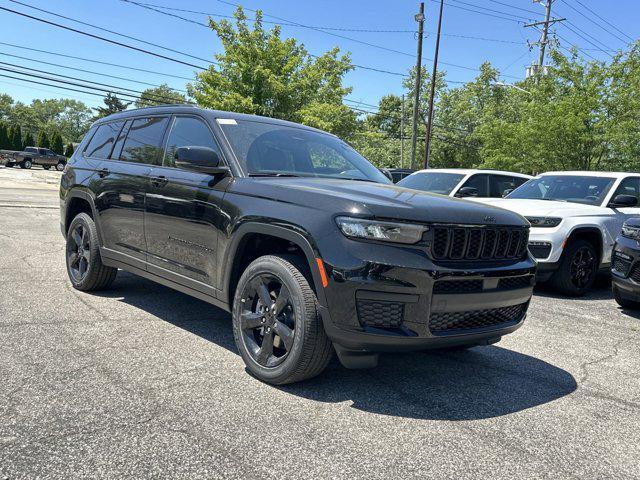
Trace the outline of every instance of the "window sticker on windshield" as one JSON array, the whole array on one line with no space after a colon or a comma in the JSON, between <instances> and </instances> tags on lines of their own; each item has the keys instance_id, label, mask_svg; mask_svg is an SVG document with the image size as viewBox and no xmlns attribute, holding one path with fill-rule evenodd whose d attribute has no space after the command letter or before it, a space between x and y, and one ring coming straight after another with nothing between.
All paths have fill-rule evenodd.
<instances>
[{"instance_id":1,"label":"window sticker on windshield","mask_svg":"<svg viewBox=\"0 0 640 480\"><path fill-rule=\"evenodd\" d=\"M217 121L220 125L237 125L237 123L235 119L230 119L218 118Z\"/></svg>"}]
</instances>

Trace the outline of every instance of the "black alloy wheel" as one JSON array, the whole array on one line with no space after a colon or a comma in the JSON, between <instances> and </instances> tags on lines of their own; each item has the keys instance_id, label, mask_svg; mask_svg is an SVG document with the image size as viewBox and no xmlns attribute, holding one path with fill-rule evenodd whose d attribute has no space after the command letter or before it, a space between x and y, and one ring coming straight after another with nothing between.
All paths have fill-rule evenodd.
<instances>
[{"instance_id":1,"label":"black alloy wheel","mask_svg":"<svg viewBox=\"0 0 640 480\"><path fill-rule=\"evenodd\" d=\"M85 225L79 222L74 228L69 237L67 244L67 257L70 275L75 282L80 283L86 278L91 260L91 253L90 236L88 230Z\"/></svg>"},{"instance_id":2,"label":"black alloy wheel","mask_svg":"<svg viewBox=\"0 0 640 480\"><path fill-rule=\"evenodd\" d=\"M294 310L291 302L290 293L286 286L276 277L270 274L259 274L250 280L242 293L243 308L241 314L240 327L242 331L242 339L252 359L260 366L270 368L280 365L287 357L292 348L295 334L296 320Z\"/></svg>"},{"instance_id":3,"label":"black alloy wheel","mask_svg":"<svg viewBox=\"0 0 640 480\"><path fill-rule=\"evenodd\" d=\"M597 270L597 260L592 248L589 246L585 245L575 251L570 264L570 273L571 281L575 287L582 290L589 287L594 281Z\"/></svg>"}]
</instances>

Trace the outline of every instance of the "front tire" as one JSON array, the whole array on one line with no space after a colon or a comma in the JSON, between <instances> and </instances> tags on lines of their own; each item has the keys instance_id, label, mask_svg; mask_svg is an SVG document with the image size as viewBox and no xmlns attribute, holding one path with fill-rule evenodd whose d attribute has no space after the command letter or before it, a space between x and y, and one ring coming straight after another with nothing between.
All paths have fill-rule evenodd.
<instances>
[{"instance_id":1,"label":"front tire","mask_svg":"<svg viewBox=\"0 0 640 480\"><path fill-rule=\"evenodd\" d=\"M253 261L246 269L238 282L233 304L233 329L236 346L250 373L264 382L279 385L305 380L321 373L330 361L333 351L332 345L325 333L317 306L316 296L302 272L294 265L298 263L294 257L266 255Z\"/></svg>"},{"instance_id":2,"label":"front tire","mask_svg":"<svg viewBox=\"0 0 640 480\"><path fill-rule=\"evenodd\" d=\"M618 288L613 284L612 289L614 296L615 300L621 308L632 310L636 310L640 309L640 302L631 300L626 298L622 296Z\"/></svg>"},{"instance_id":3,"label":"front tire","mask_svg":"<svg viewBox=\"0 0 640 480\"><path fill-rule=\"evenodd\" d=\"M599 259L593 244L585 240L579 239L570 243L566 249L560 262L559 268L554 274L551 280L552 287L564 294L571 296L583 296L592 286L598 272Z\"/></svg>"},{"instance_id":4,"label":"front tire","mask_svg":"<svg viewBox=\"0 0 640 480\"><path fill-rule=\"evenodd\" d=\"M32 165L32 161L27 159L22 162L21 167L24 169L31 169Z\"/></svg>"},{"instance_id":5,"label":"front tire","mask_svg":"<svg viewBox=\"0 0 640 480\"><path fill-rule=\"evenodd\" d=\"M67 233L66 248L66 262L68 275L74 288L83 291L96 291L108 288L116 278L117 269L103 265L100 254L97 231L93 219L87 213L80 213L73 219Z\"/></svg>"},{"instance_id":6,"label":"front tire","mask_svg":"<svg viewBox=\"0 0 640 480\"><path fill-rule=\"evenodd\" d=\"M59 171L63 171L65 167L66 164L64 162L60 162L56 164L56 170Z\"/></svg>"}]
</instances>

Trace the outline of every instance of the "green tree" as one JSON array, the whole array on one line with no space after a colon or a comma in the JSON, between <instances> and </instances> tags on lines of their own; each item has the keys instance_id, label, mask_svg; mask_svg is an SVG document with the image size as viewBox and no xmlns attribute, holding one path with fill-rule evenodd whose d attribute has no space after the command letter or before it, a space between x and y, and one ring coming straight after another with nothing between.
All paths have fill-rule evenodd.
<instances>
[{"instance_id":1,"label":"green tree","mask_svg":"<svg viewBox=\"0 0 640 480\"><path fill-rule=\"evenodd\" d=\"M187 102L186 96L169 87L167 84L161 84L160 86L144 90L138 100L136 100L135 105L137 108L141 108L161 104L182 104Z\"/></svg>"},{"instance_id":2,"label":"green tree","mask_svg":"<svg viewBox=\"0 0 640 480\"><path fill-rule=\"evenodd\" d=\"M51 144L49 139L45 131L46 130L41 129L38 133L37 140L36 142L38 147L43 148L50 148Z\"/></svg>"},{"instance_id":3,"label":"green tree","mask_svg":"<svg viewBox=\"0 0 640 480\"><path fill-rule=\"evenodd\" d=\"M131 102L125 102L120 99L110 92L109 91L103 100L105 107L99 107L93 108L97 113L93 120L105 117L109 115L123 111L127 109Z\"/></svg>"},{"instance_id":4,"label":"green tree","mask_svg":"<svg viewBox=\"0 0 640 480\"><path fill-rule=\"evenodd\" d=\"M74 147L72 143L68 143L66 147L64 152L64 156L68 158L69 158L73 155L74 151Z\"/></svg>"},{"instance_id":5,"label":"green tree","mask_svg":"<svg viewBox=\"0 0 640 480\"><path fill-rule=\"evenodd\" d=\"M10 149L11 145L9 139L9 134L8 129L6 124L2 122L0 122L0 150L5 149Z\"/></svg>"},{"instance_id":6,"label":"green tree","mask_svg":"<svg viewBox=\"0 0 640 480\"><path fill-rule=\"evenodd\" d=\"M354 133L357 127L356 114L342 102L352 89L342 86L343 76L353 68L348 55L339 55L339 49L335 48L319 57L311 57L304 47L292 38L282 39L279 25L268 31L263 28L262 13L257 11L252 29L241 7L234 13L236 26L225 20L218 22L210 20L210 25L222 42L224 53L216 55L217 65L211 65L208 70L198 74L196 81L188 86L189 93L202 107L262 115L304 123L347 137Z\"/></svg>"},{"instance_id":7,"label":"green tree","mask_svg":"<svg viewBox=\"0 0 640 480\"><path fill-rule=\"evenodd\" d=\"M11 96L4 94L0 94L0 121L5 120L10 120L14 102Z\"/></svg>"},{"instance_id":8,"label":"green tree","mask_svg":"<svg viewBox=\"0 0 640 480\"><path fill-rule=\"evenodd\" d=\"M12 125L10 132L9 139L10 137L11 150L15 150L18 151L22 150L23 145L21 127L18 125Z\"/></svg>"},{"instance_id":9,"label":"green tree","mask_svg":"<svg viewBox=\"0 0 640 480\"><path fill-rule=\"evenodd\" d=\"M29 146L35 146L35 141L33 136L31 132L27 132L25 135L22 148L23 149Z\"/></svg>"},{"instance_id":10,"label":"green tree","mask_svg":"<svg viewBox=\"0 0 640 480\"><path fill-rule=\"evenodd\" d=\"M59 155L63 155L64 153L64 145L63 140L61 136L58 132L54 132L54 133L51 140L51 150L57 154Z\"/></svg>"}]
</instances>

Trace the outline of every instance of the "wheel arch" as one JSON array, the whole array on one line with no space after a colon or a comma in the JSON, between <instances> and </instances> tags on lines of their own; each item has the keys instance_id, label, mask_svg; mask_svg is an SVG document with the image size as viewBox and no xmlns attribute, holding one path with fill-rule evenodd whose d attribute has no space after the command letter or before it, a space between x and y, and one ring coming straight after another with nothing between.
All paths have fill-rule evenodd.
<instances>
[{"instance_id":1,"label":"wheel arch","mask_svg":"<svg viewBox=\"0 0 640 480\"><path fill-rule=\"evenodd\" d=\"M102 239L101 232L95 206L94 200L91 194L82 190L74 189L67 194L64 216L64 232L65 236L73 219L80 213L84 212L89 214L94 221L97 230L100 243L102 243Z\"/></svg>"},{"instance_id":2,"label":"wheel arch","mask_svg":"<svg viewBox=\"0 0 640 480\"><path fill-rule=\"evenodd\" d=\"M310 276L310 283L321 305L326 305L322 281L316 260L319 256L311 240L301 233L285 227L254 222L249 222L241 225L234 233L232 242L225 256L232 260L224 263L225 267L224 278L223 299L232 307L237 283L245 267L254 259L266 254L291 253L291 249L301 257ZM268 248L264 250L252 250L255 240L267 242L267 246L276 247L275 252ZM274 241L280 243L276 245Z\"/></svg>"},{"instance_id":3,"label":"wheel arch","mask_svg":"<svg viewBox=\"0 0 640 480\"><path fill-rule=\"evenodd\" d=\"M570 232L565 241L565 248L563 248L563 253L569 243L578 239L583 239L588 241L594 245L598 258L599 264L601 264L604 258L604 252L605 240L603 232L598 226L581 226L575 228Z\"/></svg>"}]
</instances>

